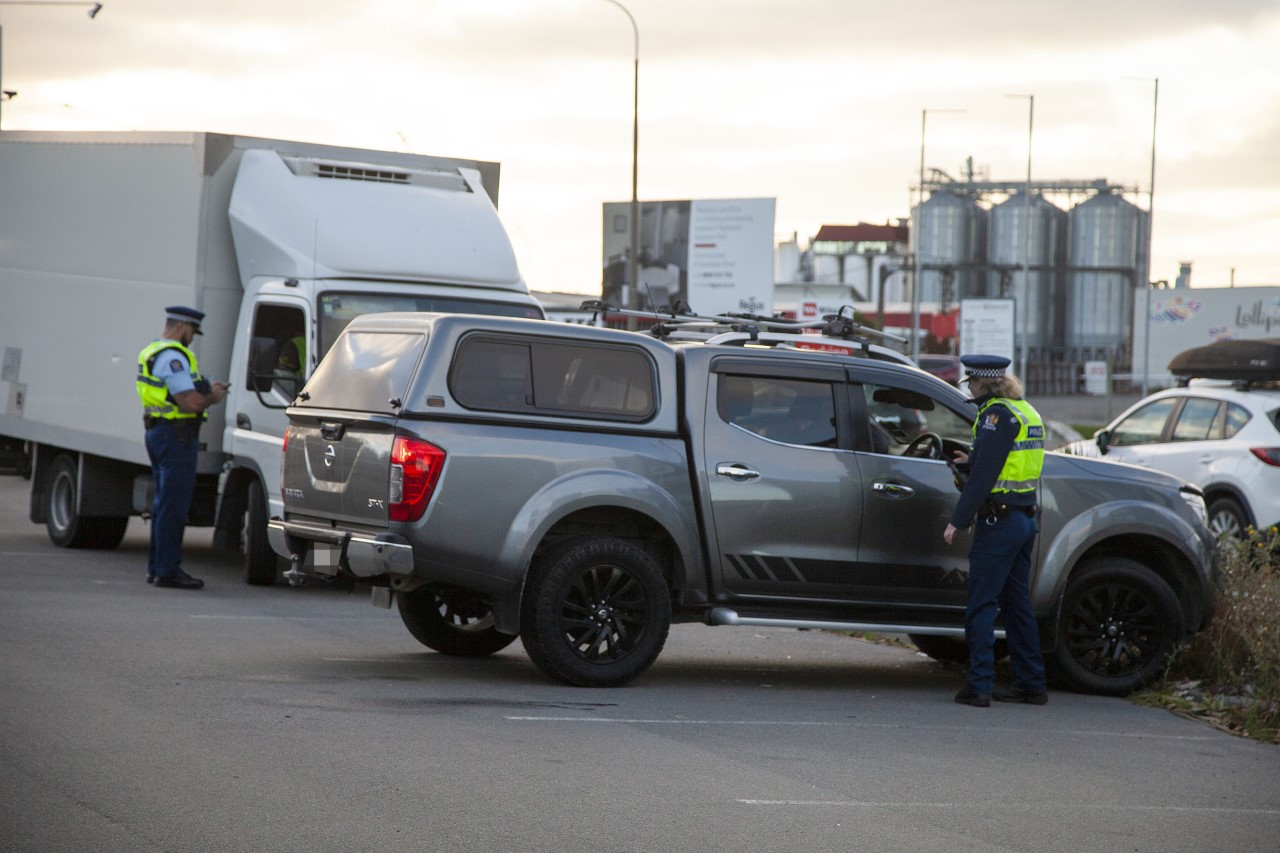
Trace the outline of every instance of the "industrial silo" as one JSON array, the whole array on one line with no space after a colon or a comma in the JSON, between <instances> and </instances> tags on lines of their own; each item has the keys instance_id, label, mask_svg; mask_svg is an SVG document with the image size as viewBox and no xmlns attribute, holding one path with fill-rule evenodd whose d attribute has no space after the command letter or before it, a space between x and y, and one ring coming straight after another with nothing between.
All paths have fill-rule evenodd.
<instances>
[{"instance_id":1,"label":"industrial silo","mask_svg":"<svg viewBox=\"0 0 1280 853\"><path fill-rule=\"evenodd\" d=\"M1063 258L1067 213L1042 197L1033 195L1028 206L1022 193L1017 193L992 208L988 217L987 263L991 269L987 275L987 295L993 297L1008 296L1014 298L1016 306L1015 321L1019 329L1026 318L1025 343L1032 351L1060 344L1058 332L1060 295L1059 270ZM1025 251L1028 270L1024 279L1023 264ZM1024 224L1029 218L1030 224L1029 233ZM1019 337L1019 347L1024 339Z\"/></svg>"},{"instance_id":2,"label":"industrial silo","mask_svg":"<svg viewBox=\"0 0 1280 853\"><path fill-rule=\"evenodd\" d=\"M1133 290L1140 257L1145 213L1119 195L1110 192L1096 194L1071 210L1064 336L1067 347L1075 350L1077 359L1097 358L1107 351L1113 352L1124 344L1131 328Z\"/></svg>"},{"instance_id":3,"label":"industrial silo","mask_svg":"<svg viewBox=\"0 0 1280 853\"><path fill-rule=\"evenodd\" d=\"M950 301L953 305L960 299L983 295L984 283L976 267L981 261L985 213L973 198L954 192L944 190L933 192L914 212L912 228L918 262L922 268L920 275L920 302L941 302L944 279L948 273L952 274ZM953 270L930 269L930 265L947 265Z\"/></svg>"}]
</instances>

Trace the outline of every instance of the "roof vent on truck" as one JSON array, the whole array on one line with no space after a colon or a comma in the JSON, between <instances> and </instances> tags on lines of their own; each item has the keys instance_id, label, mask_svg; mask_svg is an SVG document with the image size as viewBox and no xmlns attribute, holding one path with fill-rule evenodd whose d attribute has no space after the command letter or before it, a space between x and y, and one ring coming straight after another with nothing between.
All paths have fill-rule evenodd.
<instances>
[{"instance_id":1,"label":"roof vent on truck","mask_svg":"<svg viewBox=\"0 0 1280 853\"><path fill-rule=\"evenodd\" d=\"M294 174L304 177L421 186L459 192L472 192L461 174L455 170L422 170L397 168L365 163L337 161L303 157L282 157L283 161Z\"/></svg>"}]
</instances>

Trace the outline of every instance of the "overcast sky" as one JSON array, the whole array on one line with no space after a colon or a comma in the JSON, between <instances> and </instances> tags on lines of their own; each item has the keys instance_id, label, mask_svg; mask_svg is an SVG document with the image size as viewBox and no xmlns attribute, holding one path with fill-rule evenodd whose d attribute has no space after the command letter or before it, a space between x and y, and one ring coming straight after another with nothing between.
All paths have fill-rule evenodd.
<instances>
[{"instance_id":1,"label":"overcast sky","mask_svg":"<svg viewBox=\"0 0 1280 853\"><path fill-rule=\"evenodd\" d=\"M777 236L809 239L821 224L880 223L907 216L919 168L922 110L965 110L928 115L925 164L959 176L967 157L992 180L1021 181L1027 173L1028 98L1035 94L1032 179L1107 180L1136 188L1146 207L1152 142L1153 80L1159 78L1153 279L1175 279L1179 261L1192 261L1195 286L1245 285L1280 284L1280 0L1053 0L916 0L625 0L640 33L640 198L645 199L775 197ZM500 209L526 280L534 289L599 292L602 202L630 199L633 33L623 11L603 0L108 0L96 20L69 6L0 5L4 87L21 93L0 111L4 129L213 131L499 161L502 165Z\"/></svg>"}]
</instances>

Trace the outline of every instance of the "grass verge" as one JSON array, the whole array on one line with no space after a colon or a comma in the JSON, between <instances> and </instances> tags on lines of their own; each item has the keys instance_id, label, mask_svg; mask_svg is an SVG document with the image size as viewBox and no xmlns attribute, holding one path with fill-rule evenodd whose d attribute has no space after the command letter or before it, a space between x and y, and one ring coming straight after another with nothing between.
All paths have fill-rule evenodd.
<instances>
[{"instance_id":1,"label":"grass verge","mask_svg":"<svg viewBox=\"0 0 1280 853\"><path fill-rule=\"evenodd\" d=\"M1280 745L1280 532L1274 527L1264 531L1250 530L1247 539L1224 542L1220 550L1217 607L1208 625L1177 653L1161 681L1134 697L1139 703L1165 708L1235 734Z\"/></svg>"}]
</instances>

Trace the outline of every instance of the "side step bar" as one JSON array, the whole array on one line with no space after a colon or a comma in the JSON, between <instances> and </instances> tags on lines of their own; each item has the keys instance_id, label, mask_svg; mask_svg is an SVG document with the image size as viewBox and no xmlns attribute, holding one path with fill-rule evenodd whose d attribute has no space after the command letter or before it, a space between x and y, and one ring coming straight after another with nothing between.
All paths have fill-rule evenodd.
<instances>
[{"instance_id":1,"label":"side step bar","mask_svg":"<svg viewBox=\"0 0 1280 853\"><path fill-rule=\"evenodd\" d=\"M777 618L742 616L731 608L719 607L708 612L707 624L715 626L744 626L782 628L800 628L862 632L915 634L926 635L964 637L964 627L949 627L858 622ZM1006 632L1002 629L996 629L996 638L1004 638Z\"/></svg>"}]
</instances>

